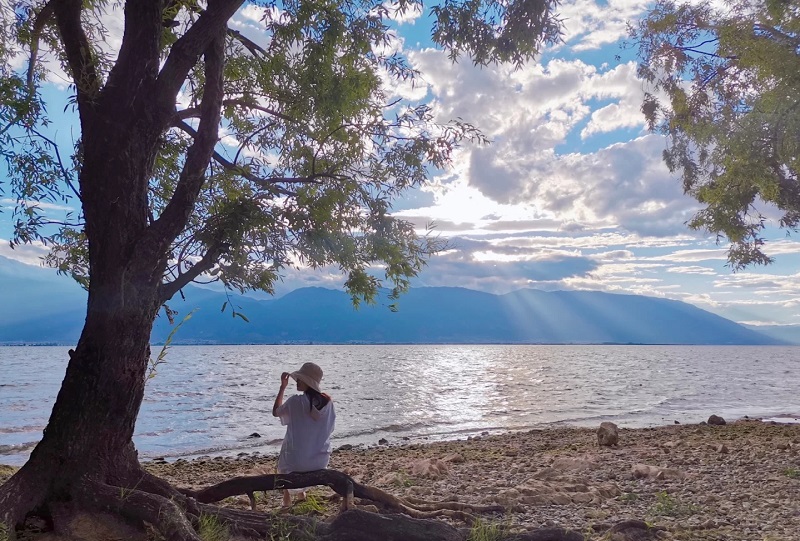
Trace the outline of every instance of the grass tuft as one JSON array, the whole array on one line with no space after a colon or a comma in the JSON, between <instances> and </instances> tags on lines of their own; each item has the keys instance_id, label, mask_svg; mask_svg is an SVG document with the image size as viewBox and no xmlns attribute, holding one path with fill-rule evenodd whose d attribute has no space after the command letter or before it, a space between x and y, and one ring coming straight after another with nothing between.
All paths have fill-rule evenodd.
<instances>
[{"instance_id":1,"label":"grass tuft","mask_svg":"<svg viewBox=\"0 0 800 541\"><path fill-rule=\"evenodd\" d=\"M676 517L689 516L699 513L699 508L695 504L682 502L677 498L664 491L657 493L657 499L656 503L651 509L651 514L658 516L667 516Z\"/></svg>"},{"instance_id":2,"label":"grass tuft","mask_svg":"<svg viewBox=\"0 0 800 541\"><path fill-rule=\"evenodd\" d=\"M316 496L314 494L308 493L305 499L294 504L291 509L292 514L298 515L317 514L325 514L326 509L321 500Z\"/></svg>"},{"instance_id":3,"label":"grass tuft","mask_svg":"<svg viewBox=\"0 0 800 541\"><path fill-rule=\"evenodd\" d=\"M228 541L230 537L228 526L224 524L215 515L200 514L198 521L198 536L204 541Z\"/></svg>"},{"instance_id":4,"label":"grass tuft","mask_svg":"<svg viewBox=\"0 0 800 541\"><path fill-rule=\"evenodd\" d=\"M468 537L467 541L499 541L504 535L504 528L498 523L487 522L477 518L473 524Z\"/></svg>"}]
</instances>

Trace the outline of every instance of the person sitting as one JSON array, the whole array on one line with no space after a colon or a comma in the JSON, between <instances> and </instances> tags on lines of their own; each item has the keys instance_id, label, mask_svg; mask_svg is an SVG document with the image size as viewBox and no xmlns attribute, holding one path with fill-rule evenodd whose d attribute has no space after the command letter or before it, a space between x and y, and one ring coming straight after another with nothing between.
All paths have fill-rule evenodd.
<instances>
[{"instance_id":1,"label":"person sitting","mask_svg":"<svg viewBox=\"0 0 800 541\"><path fill-rule=\"evenodd\" d=\"M295 372L282 372L280 388L272 409L273 416L278 417L287 428L278 459L277 474L308 472L327 468L331 452L330 438L335 426L336 413L331 397L320 390L320 385L323 375L322 369L314 363L306 362ZM303 393L291 396L284 403L283 396L290 377L296 380L297 390ZM288 490L283 491L283 507L291 506L291 496ZM298 501L305 498L305 491L298 496Z\"/></svg>"}]
</instances>

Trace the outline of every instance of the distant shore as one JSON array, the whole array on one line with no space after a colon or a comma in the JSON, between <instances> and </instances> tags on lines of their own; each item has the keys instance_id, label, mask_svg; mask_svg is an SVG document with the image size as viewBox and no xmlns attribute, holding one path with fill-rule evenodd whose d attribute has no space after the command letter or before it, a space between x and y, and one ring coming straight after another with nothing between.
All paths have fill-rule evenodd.
<instances>
[{"instance_id":1,"label":"distant shore","mask_svg":"<svg viewBox=\"0 0 800 541\"><path fill-rule=\"evenodd\" d=\"M618 446L599 447L595 428L559 427L424 444L384 445L365 448L343 447L333 453L330 467L350 474L360 483L377 486L397 496L433 501L456 500L462 503L503 505L506 513L481 517L485 521L516 532L548 526L566 527L585 534L587 540L602 540L612 525L627 519L639 519L664 530L672 540L701 540L800 541L800 425L742 420L722 426L678 425L636 429L620 428ZM240 457L146 462L146 468L180 487L199 488L242 475L274 472L275 456L254 456L243 453ZM311 489L330 514L336 513L336 504L327 500L333 493L325 487ZM259 500L259 510L274 510L281 504L277 492ZM227 500L223 504L248 509L248 499L244 496ZM0 466L0 481L6 479L14 469Z\"/></svg>"}]
</instances>

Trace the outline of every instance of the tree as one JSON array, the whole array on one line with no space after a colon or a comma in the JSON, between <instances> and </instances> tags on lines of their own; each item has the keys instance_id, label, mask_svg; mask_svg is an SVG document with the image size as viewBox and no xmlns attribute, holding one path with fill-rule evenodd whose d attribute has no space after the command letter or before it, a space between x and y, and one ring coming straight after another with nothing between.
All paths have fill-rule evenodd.
<instances>
[{"instance_id":1,"label":"tree","mask_svg":"<svg viewBox=\"0 0 800 541\"><path fill-rule=\"evenodd\" d=\"M668 144L663 158L671 171L680 173L685 191L705 205L688 224L695 229L705 229L729 241L728 262L736 271L751 264L767 264L773 260L763 252L767 208L777 208L780 213L779 226L793 232L800 222L800 186L798 182L800 147L800 5L789 0L739 0L732 2L677 3L669 0L660 0L633 31L633 38L638 43L641 62L638 74L651 86L642 107L650 128L667 136Z\"/></svg>"},{"instance_id":2,"label":"tree","mask_svg":"<svg viewBox=\"0 0 800 541\"><path fill-rule=\"evenodd\" d=\"M53 246L48 261L81 282L88 290L87 316L43 437L24 466L0 490L0 524L12 534L30 512L51 516L66 506L115 509L129 518L154 523L169 539L197 539L188 518L200 512L164 482L143 471L131 439L144 391L152 323L161 307L191 281L209 275L229 288L270 290L282 271L291 265L338 265L347 276L346 287L356 300L372 300L382 282L367 271L378 263L398 295L436 247L434 240L416 235L411 225L391 217L391 201L405 189L425 183L429 168L445 168L454 148L465 139L480 139L479 131L461 120L438 124L430 106L393 101L383 88L382 78L409 79L417 75L400 53L388 53L388 19L392 11L413 8L416 1L319 0L254 2L247 9L260 9L266 28L261 41L248 38L228 25L245 0L126 0L21 0L0 5L0 149L6 162L11 193L17 201L14 243L40 240ZM431 8L433 39L456 59L466 54L477 64L506 61L521 67L544 43L558 38L560 25L548 0L446 0ZM69 161L51 135L42 89L59 65L69 80L80 134ZM81 211L55 230L41 210L41 202L75 200ZM118 50L107 50L107 17L124 17L124 32Z\"/></svg>"}]
</instances>

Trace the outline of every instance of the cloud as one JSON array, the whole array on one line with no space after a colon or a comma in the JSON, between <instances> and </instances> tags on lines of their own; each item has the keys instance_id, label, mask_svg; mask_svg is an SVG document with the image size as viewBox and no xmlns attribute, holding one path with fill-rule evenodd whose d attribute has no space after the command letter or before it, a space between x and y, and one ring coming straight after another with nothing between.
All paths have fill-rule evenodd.
<instances>
[{"instance_id":1,"label":"cloud","mask_svg":"<svg viewBox=\"0 0 800 541\"><path fill-rule=\"evenodd\" d=\"M610 0L606 1L582 0L564 1L560 6L557 13L563 18L565 27L564 38L567 47L573 51L577 52L600 48L603 45L615 43L627 36L627 26L628 22L640 16L651 3L644 0Z\"/></svg>"},{"instance_id":2,"label":"cloud","mask_svg":"<svg viewBox=\"0 0 800 541\"><path fill-rule=\"evenodd\" d=\"M43 266L42 258L46 256L49 252L49 248L42 243L38 241L28 244L17 245L12 249L7 239L0 239L0 257L4 257L10 259L29 265L39 267Z\"/></svg>"}]
</instances>

